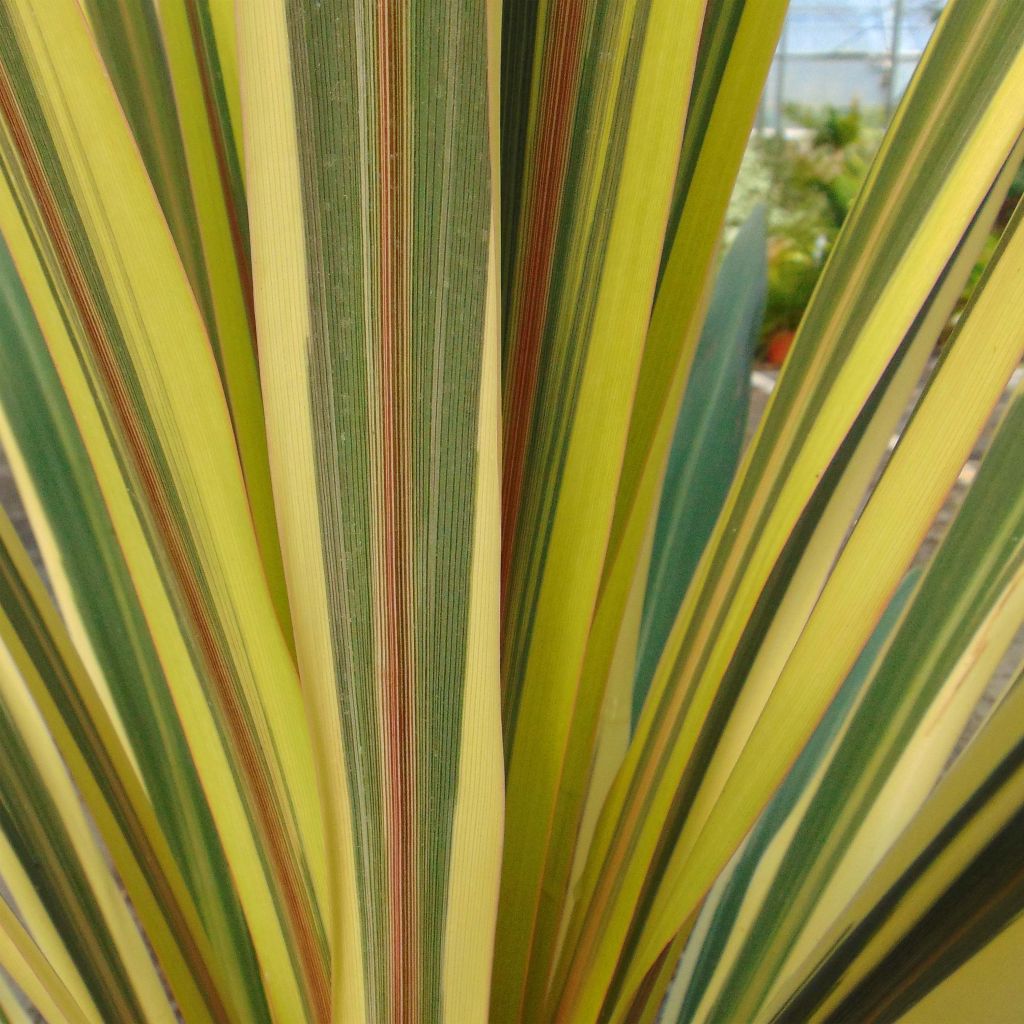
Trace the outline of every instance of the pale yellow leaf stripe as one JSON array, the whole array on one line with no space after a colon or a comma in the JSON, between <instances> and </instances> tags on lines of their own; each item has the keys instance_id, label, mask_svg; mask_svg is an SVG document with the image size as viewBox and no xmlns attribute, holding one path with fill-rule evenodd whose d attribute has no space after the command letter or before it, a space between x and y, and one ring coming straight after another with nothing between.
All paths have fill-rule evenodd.
<instances>
[{"instance_id":1,"label":"pale yellow leaf stripe","mask_svg":"<svg viewBox=\"0 0 1024 1024\"><path fill-rule=\"evenodd\" d=\"M220 998L222 984L215 974L217 964L206 942L200 921L151 806L96 692L6 515L0 511L0 565L9 601L16 589L21 591L21 605L0 607L0 641L16 666L20 681L35 702L116 867L179 1005L191 1020L231 1019ZM66 694L73 687L73 700Z\"/></svg>"},{"instance_id":2,"label":"pale yellow leaf stripe","mask_svg":"<svg viewBox=\"0 0 1024 1024\"><path fill-rule=\"evenodd\" d=\"M157 6L172 79L213 304L219 356L257 534L272 593L286 635L290 640L291 626L274 513L257 358L251 275L246 225L238 222L246 211L236 206L243 197L232 194L225 156L217 147L239 146L241 133L234 31L231 5L218 0L158 0ZM209 18L223 63L207 74L219 73L226 99L235 116L230 126L216 122L211 83L200 66L195 33L202 18Z\"/></svg>"},{"instance_id":3,"label":"pale yellow leaf stripe","mask_svg":"<svg viewBox=\"0 0 1024 1024\"><path fill-rule=\"evenodd\" d=\"M868 487L875 475L935 348L936 343L964 289L1024 154L1024 137L1016 145L985 202L957 250L925 312L916 325L896 373L892 376L819 520L745 677L743 688L719 744L719 752L706 769L706 784L711 790L724 784L814 607Z\"/></svg>"},{"instance_id":4,"label":"pale yellow leaf stripe","mask_svg":"<svg viewBox=\"0 0 1024 1024\"><path fill-rule=\"evenodd\" d=\"M316 489L313 426L309 416L292 416L293 390L302 386L291 346L302 346L310 331L299 162L295 146L280 144L279 137L294 139L296 115L290 80L289 44L285 19L276 15L276 5L271 0L252 5L239 21L240 71L249 105L268 114L246 120L248 193L257 239L252 254L257 317L263 337L276 339L261 351L262 373L278 382L264 397L267 422L282 425L267 438L272 467L287 458L290 486L278 489L276 507L286 560L302 557L312 578L325 578L324 553L312 534L298 553L289 551L289 538L300 537ZM347 788L335 782L344 776L339 725L331 699L318 687L306 693L306 703L318 725L312 732L318 769L317 780L327 810L323 819L330 886L329 921L332 956L332 1012L343 1019L362 1020L365 1016L358 898L353 861L343 855L353 823ZM321 586L305 586L300 594L290 594L295 611L294 636L305 679L331 678L334 658L329 635L320 625L328 619L327 594ZM261 285L278 268L290 268L292 287L273 296ZM260 245L264 233L274 245Z\"/></svg>"},{"instance_id":5,"label":"pale yellow leaf stripe","mask_svg":"<svg viewBox=\"0 0 1024 1024\"><path fill-rule=\"evenodd\" d=\"M613 558L606 565L604 587L615 586L609 574L628 572L637 546L635 519L645 523L656 500L675 421L700 333L708 286L730 195L749 138L756 108L789 0L739 0L743 5L726 64L674 236L668 240L664 269L646 336L609 550ZM619 544L631 549L620 557Z\"/></svg>"},{"instance_id":6,"label":"pale yellow leaf stripe","mask_svg":"<svg viewBox=\"0 0 1024 1024\"><path fill-rule=\"evenodd\" d=\"M854 337L837 331L846 313L829 308L824 326L816 323L814 331L827 330L824 338L809 337L802 361L791 362L777 390L772 409L786 393L785 417L767 415L774 433L762 436L749 453L670 638L626 764L607 802L580 895L580 915L589 915L584 947L578 950L564 1009L576 1002L576 987L589 971L587 1013L596 1012L601 988L610 977L665 816L716 691L774 565L814 489L898 345L912 323L1020 135L1024 85L1024 60L1013 50L1005 66L994 70L994 93L943 175L930 207L910 229L899 270L886 278ZM947 63L957 55L973 55L960 36L966 22L976 51L979 37L989 45L1000 7L983 3L960 7L963 14L936 59ZM869 209L873 244L882 244L878 232L895 217L888 191ZM905 120L931 108L941 97L912 92L903 109ZM845 294L860 294L862 270L855 269L854 279L845 282ZM837 374L826 392L814 399L826 369ZM588 906L602 870L600 911ZM626 843L631 847L632 868L619 870ZM971 21L966 15L978 5L989 16ZM605 855L614 842L619 843L613 864ZM786 387L786 373L795 374L794 387ZM619 891L610 907L606 900L614 887ZM681 728L671 724L685 711ZM956 79L943 76L943 88ZM744 478L756 469L752 484ZM594 961L593 946L602 947Z\"/></svg>"},{"instance_id":7,"label":"pale yellow leaf stripe","mask_svg":"<svg viewBox=\"0 0 1024 1024\"><path fill-rule=\"evenodd\" d=\"M10 894L8 901L27 933L34 941L84 1015L94 1024L104 1024L84 981L26 872L4 833L0 830L0 878Z\"/></svg>"},{"instance_id":8,"label":"pale yellow leaf stripe","mask_svg":"<svg viewBox=\"0 0 1024 1024\"><path fill-rule=\"evenodd\" d=\"M0 899L0 964L49 1024L94 1024L90 1017L85 1014L32 939L5 900Z\"/></svg>"},{"instance_id":9,"label":"pale yellow leaf stripe","mask_svg":"<svg viewBox=\"0 0 1024 1024\"><path fill-rule=\"evenodd\" d=\"M0 1019L5 1024L35 1024L34 1020L30 1017L25 998L15 991L14 986L6 972L0 971Z\"/></svg>"},{"instance_id":10,"label":"pale yellow leaf stripe","mask_svg":"<svg viewBox=\"0 0 1024 1024\"><path fill-rule=\"evenodd\" d=\"M338 10L313 8L299 21L286 3L268 2L246 6L239 27L257 308L270 454L301 676L314 730L330 861L333 1011L341 1019L431 1018L443 1013L486 1014L500 844L501 777L497 682L497 244L491 173L481 157L497 142L487 131L495 100L485 92L497 71L478 58L497 46L497 9L446 0L416 13L399 6L387 14L361 2ZM351 99L351 118L336 117L338 95Z\"/></svg>"},{"instance_id":11,"label":"pale yellow leaf stripe","mask_svg":"<svg viewBox=\"0 0 1024 1024\"><path fill-rule=\"evenodd\" d=\"M44 104L45 125L34 124L58 148L60 167L46 167L7 122L3 159L18 199L5 187L0 221L85 441L199 769L261 962L272 1008L280 1015L298 1022L317 1001L327 957L318 936L317 906L326 905L324 854L316 787L297 676L270 599L253 528L227 409L203 326L158 207L74 0L58 0L39 7L6 2L0 11L13 33L4 56L9 89L27 90ZM107 315L101 339L68 274L68 259L91 261L102 267ZM139 393L120 392L104 373L100 348L115 341L125 346L119 371L129 373ZM149 417L146 442L111 427L125 416L110 403L136 399L132 414ZM59 249L46 234L59 217L80 217L86 235ZM69 206L50 210L51 196L36 194L44 174L67 181ZM171 525L158 507L139 508L140 494L152 503L158 493L180 505L181 517ZM228 723L210 706L211 682L217 701L230 701L249 721ZM139 476L141 458L165 462L166 477ZM241 741L260 754L261 768L236 756L231 748ZM192 549L195 566L167 565L168 553ZM211 627L221 636L200 655L195 642ZM17 59L29 61L31 82L11 78ZM210 680L207 661L212 655L231 679ZM203 611L182 601L198 587L206 590ZM288 874L299 881L283 901L277 887ZM33 234L23 228L22 210Z\"/></svg>"},{"instance_id":12,"label":"pale yellow leaf stripe","mask_svg":"<svg viewBox=\"0 0 1024 1024\"><path fill-rule=\"evenodd\" d=\"M1024 687L1019 676L1010 692L949 771L830 928L810 957L792 970L766 1010L767 1020L775 1017L802 988L821 963L823 951L833 951L871 911L896 892L900 896L863 943L858 944L854 957L847 954L842 975L815 1008L823 1018L848 995L903 937L1011 819L1019 815L1024 797L1024 775L1019 756L1024 733ZM967 805L974 804L968 825L951 831L948 826ZM920 867L922 855L931 852Z\"/></svg>"},{"instance_id":13,"label":"pale yellow leaf stripe","mask_svg":"<svg viewBox=\"0 0 1024 1024\"><path fill-rule=\"evenodd\" d=\"M486 1020L489 1009L504 820L504 764L500 740L500 441L500 334L499 87L502 0L487 0L490 165L492 178L491 223L486 316L478 427L475 536L467 640L466 700L461 734L460 799L455 815L446 925L444 1011L446 1021ZM488 903L480 899L487 893L494 894Z\"/></svg>"},{"instance_id":14,"label":"pale yellow leaf stripe","mask_svg":"<svg viewBox=\"0 0 1024 1024\"><path fill-rule=\"evenodd\" d=\"M985 1024L1019 1024L1021 1017L1021 964L1024 959L1024 916L1021 916L973 957L968 960L899 1019L899 1024L962 1024L975 1018L983 1005Z\"/></svg>"},{"instance_id":15,"label":"pale yellow leaf stripe","mask_svg":"<svg viewBox=\"0 0 1024 1024\"><path fill-rule=\"evenodd\" d=\"M1018 220L1014 232L933 381L839 559L825 589L723 791L707 796L713 807L690 818L678 842L661 888L660 910L647 927L631 973L633 983L675 933L713 877L771 793L854 661L960 470L1013 369L1024 354L1024 296L1016 285L1024 274L1024 233Z\"/></svg>"},{"instance_id":16,"label":"pale yellow leaf stripe","mask_svg":"<svg viewBox=\"0 0 1024 1024\"><path fill-rule=\"evenodd\" d=\"M0 701L5 715L9 716L34 763L26 769L37 773L57 811L59 820L71 842L67 857L79 862L115 947L140 1006L145 1009L147 1020L153 1024L174 1024L175 1014L155 969L151 955L109 869L105 854L98 845L82 808L79 795L66 771L42 717L30 698L27 688L10 653L0 640ZM90 1005L89 1000L79 1004L85 1007ZM11 888L16 898L19 890Z\"/></svg>"},{"instance_id":17,"label":"pale yellow leaf stripe","mask_svg":"<svg viewBox=\"0 0 1024 1024\"><path fill-rule=\"evenodd\" d=\"M495 1020L516 1020L521 1013L536 1014L545 995L547 963L557 940L560 913L542 918L542 887L552 849L556 811L588 638L598 594L629 423L629 410L653 298L704 6L700 1L681 11L676 3L654 0L647 12L644 41L635 71L626 58L627 37L617 41L619 75L636 74L635 94L608 238L586 346L585 362L550 528L550 537L529 634L523 677L510 685L522 686L508 771L506 836L492 1015ZM614 128L612 103L595 128L593 160L601 158ZM575 265L566 268L570 296L586 268L589 253L581 251ZM592 211L601 197L595 187L585 197ZM623 25L632 24L635 4L622 10ZM559 330L571 330L571 308Z\"/></svg>"}]
</instances>

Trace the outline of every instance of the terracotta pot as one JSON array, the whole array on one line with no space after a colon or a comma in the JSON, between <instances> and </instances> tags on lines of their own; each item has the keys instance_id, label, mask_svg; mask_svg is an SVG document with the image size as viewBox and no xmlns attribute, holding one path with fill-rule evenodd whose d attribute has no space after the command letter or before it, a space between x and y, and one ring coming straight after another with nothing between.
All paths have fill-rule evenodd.
<instances>
[{"instance_id":1,"label":"terracotta pot","mask_svg":"<svg viewBox=\"0 0 1024 1024\"><path fill-rule=\"evenodd\" d=\"M764 356L767 362L777 367L782 365L795 337L795 331L788 329L781 329L772 334L765 345Z\"/></svg>"}]
</instances>

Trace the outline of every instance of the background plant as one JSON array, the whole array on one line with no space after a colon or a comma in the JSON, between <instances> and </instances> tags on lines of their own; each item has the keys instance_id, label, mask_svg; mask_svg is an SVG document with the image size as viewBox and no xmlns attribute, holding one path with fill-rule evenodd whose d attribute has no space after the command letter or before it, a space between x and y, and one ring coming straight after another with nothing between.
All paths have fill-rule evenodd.
<instances>
[{"instance_id":1,"label":"background plant","mask_svg":"<svg viewBox=\"0 0 1024 1024\"><path fill-rule=\"evenodd\" d=\"M922 573L907 570L1024 353L1024 232L1015 213L937 365L929 361L1022 162L1024 20L1003 0L952 1L831 253L757 436L742 452L748 353L763 298L763 223L754 215L714 274L725 213L786 5L780 0L371 3L367 0L163 0L133 3L0 0L0 228L4 236L0 427L49 585L0 516L0 950L2 1014L17 1021L30 1003L47 1021L381 1021L870 1020L946 1012L983 986L993 1013L1012 1005L1022 876L1024 689L1017 681L947 771L965 722L1024 620L1024 404L1014 392L960 514Z\"/></svg>"}]
</instances>

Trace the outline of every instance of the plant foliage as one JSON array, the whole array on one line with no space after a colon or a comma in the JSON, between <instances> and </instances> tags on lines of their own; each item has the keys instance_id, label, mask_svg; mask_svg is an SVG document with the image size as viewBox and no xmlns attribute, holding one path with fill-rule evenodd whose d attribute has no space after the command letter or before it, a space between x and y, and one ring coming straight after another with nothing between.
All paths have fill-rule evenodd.
<instances>
[{"instance_id":1,"label":"plant foliage","mask_svg":"<svg viewBox=\"0 0 1024 1024\"><path fill-rule=\"evenodd\" d=\"M942 1020L982 989L994 1020L1012 1008L1024 902L1024 686L1011 652L1024 615L1024 397L1007 386L1024 353L1024 213L1014 213L937 362L931 356L1004 204L1024 151L1024 18L1007 0L951 0L836 240L765 415L746 447L747 369L765 292L763 219L757 213L719 261L725 214L785 12L786 0L0 0L0 437L31 527L38 564L0 513L0 1021L252 1023ZM961 508L933 555L914 558L997 406L995 433ZM969 744L958 740L1004 664L1018 674Z\"/></svg>"}]
</instances>

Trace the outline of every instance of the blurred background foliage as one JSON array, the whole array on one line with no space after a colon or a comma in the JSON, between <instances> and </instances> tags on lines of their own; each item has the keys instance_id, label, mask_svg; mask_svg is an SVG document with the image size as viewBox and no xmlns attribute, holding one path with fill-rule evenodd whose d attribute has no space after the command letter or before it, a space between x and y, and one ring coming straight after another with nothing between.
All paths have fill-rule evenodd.
<instances>
[{"instance_id":1,"label":"blurred background foliage","mask_svg":"<svg viewBox=\"0 0 1024 1024\"><path fill-rule=\"evenodd\" d=\"M767 297L756 352L761 361L777 366L782 362L828 256L880 144L886 123L881 109L864 111L856 101L844 110L830 105L817 109L792 103L786 106L787 129L783 134L755 132L745 155L728 215L727 239L730 243L755 208L764 205L767 222ZM952 325L987 264L1016 203L1024 191L1024 167L1018 175L951 321Z\"/></svg>"},{"instance_id":2,"label":"blurred background foliage","mask_svg":"<svg viewBox=\"0 0 1024 1024\"><path fill-rule=\"evenodd\" d=\"M727 218L727 246L759 205L765 209L767 256L766 303L755 350L759 363L780 366L832 247L881 141L892 109L905 86L945 2L939 0L792 0L755 127L741 168ZM950 322L951 327L988 262L1024 185L1024 168L1016 180Z\"/></svg>"}]
</instances>

